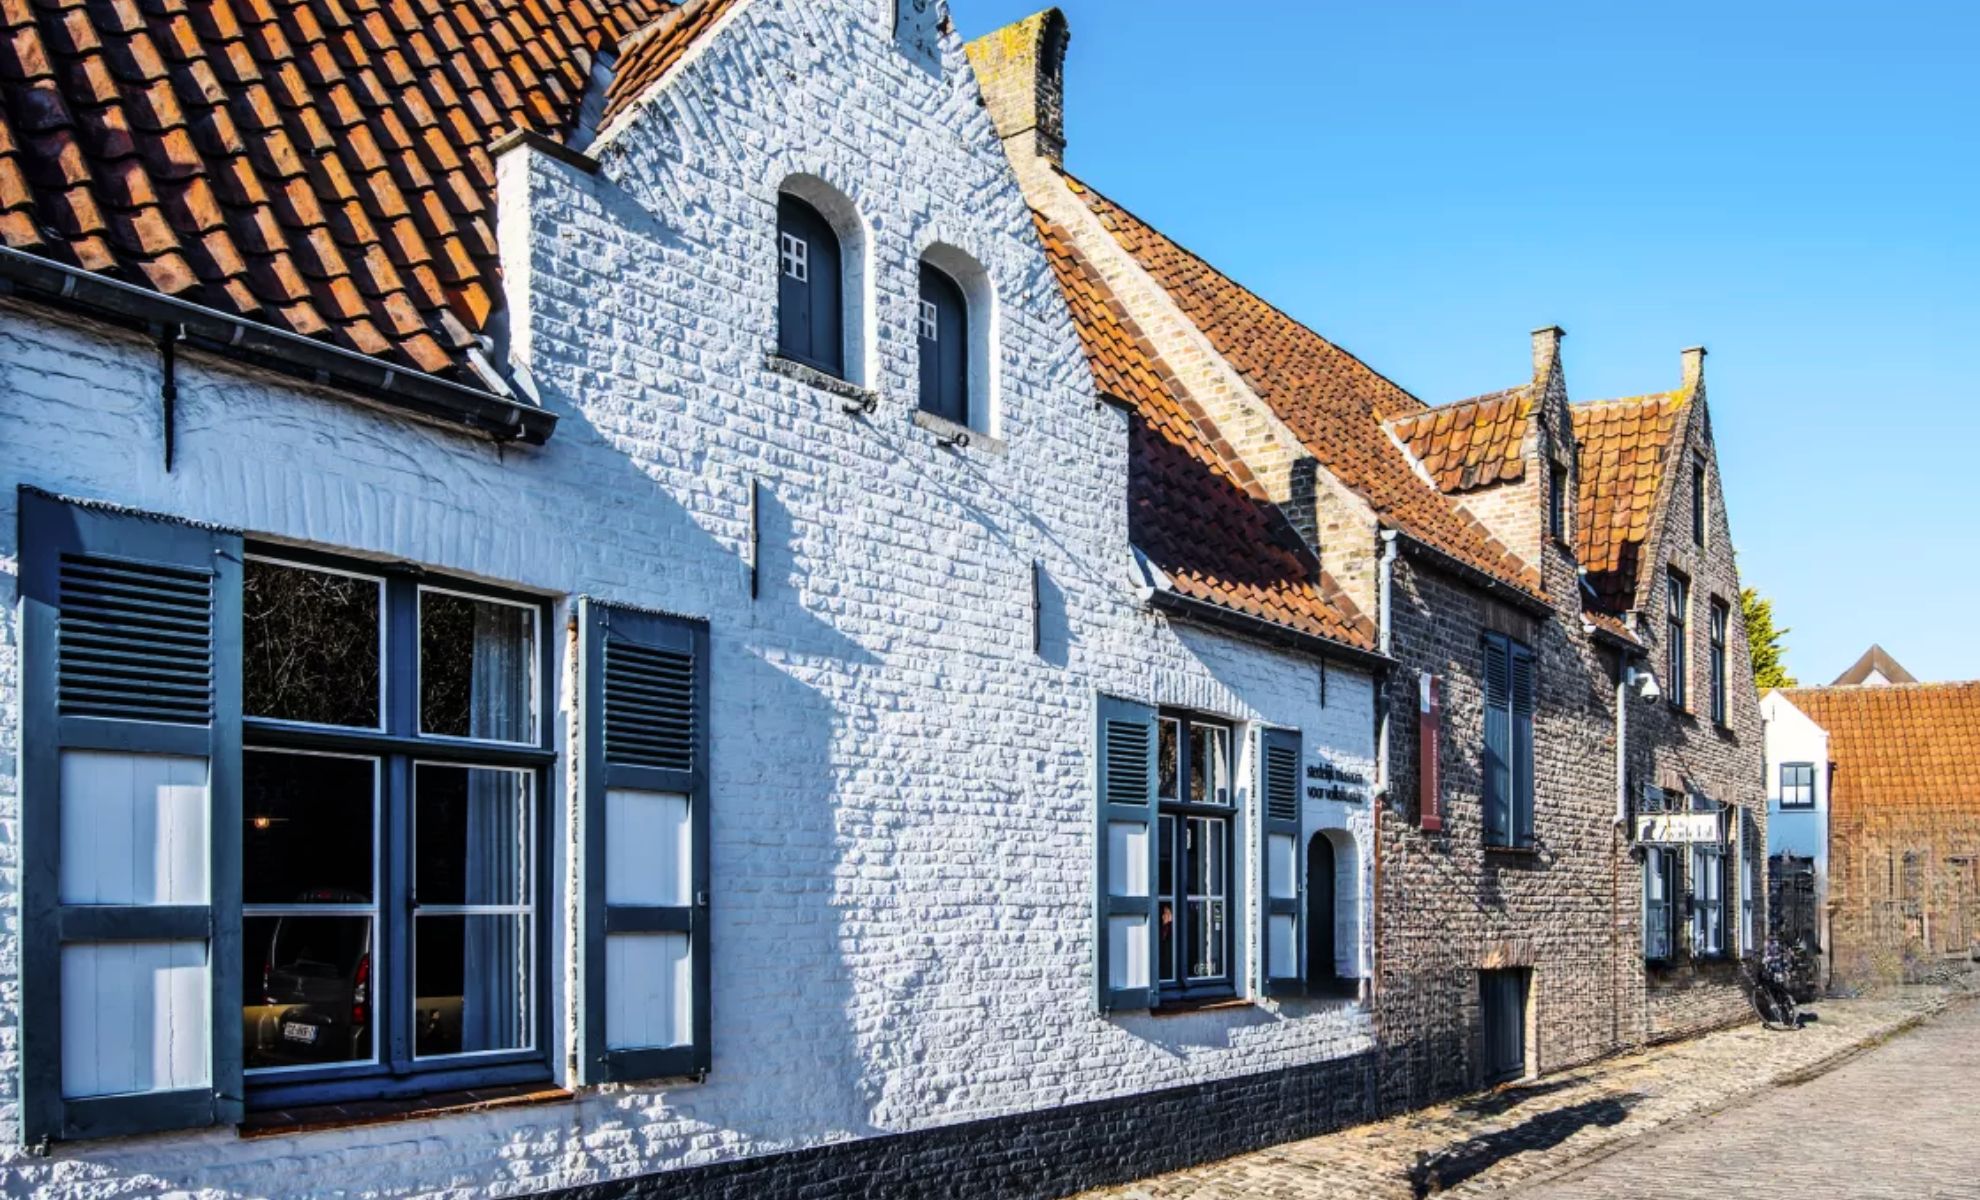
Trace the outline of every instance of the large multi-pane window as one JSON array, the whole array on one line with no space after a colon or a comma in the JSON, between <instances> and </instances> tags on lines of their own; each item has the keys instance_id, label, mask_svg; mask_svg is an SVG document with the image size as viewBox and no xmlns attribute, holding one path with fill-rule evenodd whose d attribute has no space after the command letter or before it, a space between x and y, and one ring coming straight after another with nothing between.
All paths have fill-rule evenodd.
<instances>
[{"instance_id":1,"label":"large multi-pane window","mask_svg":"<svg viewBox=\"0 0 1980 1200\"><path fill-rule=\"evenodd\" d=\"M1716 725L1724 726L1728 719L1728 645L1730 610L1725 602L1716 598L1712 601L1710 615L1710 653L1711 719Z\"/></svg>"},{"instance_id":2,"label":"large multi-pane window","mask_svg":"<svg viewBox=\"0 0 1980 1200\"><path fill-rule=\"evenodd\" d=\"M1673 956L1677 889L1679 882L1679 867L1676 849L1665 846L1649 846L1646 852L1644 871L1644 921L1643 926L1644 958L1657 962L1667 961Z\"/></svg>"},{"instance_id":3,"label":"large multi-pane window","mask_svg":"<svg viewBox=\"0 0 1980 1200\"><path fill-rule=\"evenodd\" d=\"M1163 995L1181 998L1233 992L1233 829L1232 730L1229 725L1178 713L1163 713L1158 722L1157 779L1159 822L1157 856L1158 977Z\"/></svg>"},{"instance_id":4,"label":"large multi-pane window","mask_svg":"<svg viewBox=\"0 0 1980 1200\"><path fill-rule=\"evenodd\" d=\"M1723 845L1695 845L1692 855L1692 932L1694 953L1702 957L1713 957L1726 953L1725 897L1726 857Z\"/></svg>"},{"instance_id":5,"label":"large multi-pane window","mask_svg":"<svg viewBox=\"0 0 1980 1200\"><path fill-rule=\"evenodd\" d=\"M538 912L541 772L547 757L542 709L542 606L533 601L366 567L270 552L248 557L243 576L243 1062L252 1085L271 1092L286 1085L497 1066L541 1069Z\"/></svg>"},{"instance_id":6,"label":"large multi-pane window","mask_svg":"<svg viewBox=\"0 0 1980 1200\"><path fill-rule=\"evenodd\" d=\"M1688 645L1690 600L1688 579L1678 571L1671 570L1667 581L1666 690L1670 705L1680 709L1689 709L1688 676Z\"/></svg>"},{"instance_id":7,"label":"large multi-pane window","mask_svg":"<svg viewBox=\"0 0 1980 1200\"><path fill-rule=\"evenodd\" d=\"M1536 658L1526 646L1493 633L1484 639L1485 736L1482 759L1485 845L1525 849L1535 845L1535 762Z\"/></svg>"}]
</instances>

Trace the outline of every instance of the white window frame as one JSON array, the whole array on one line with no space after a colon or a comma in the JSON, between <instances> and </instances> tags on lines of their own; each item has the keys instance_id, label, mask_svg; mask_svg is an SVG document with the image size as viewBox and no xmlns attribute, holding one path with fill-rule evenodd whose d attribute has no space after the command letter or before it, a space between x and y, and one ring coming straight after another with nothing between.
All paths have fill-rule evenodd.
<instances>
[{"instance_id":1,"label":"white window frame","mask_svg":"<svg viewBox=\"0 0 1980 1200\"><path fill-rule=\"evenodd\" d=\"M784 231L780 236L780 265L783 274L799 283L808 283L808 243L802 238Z\"/></svg>"}]
</instances>

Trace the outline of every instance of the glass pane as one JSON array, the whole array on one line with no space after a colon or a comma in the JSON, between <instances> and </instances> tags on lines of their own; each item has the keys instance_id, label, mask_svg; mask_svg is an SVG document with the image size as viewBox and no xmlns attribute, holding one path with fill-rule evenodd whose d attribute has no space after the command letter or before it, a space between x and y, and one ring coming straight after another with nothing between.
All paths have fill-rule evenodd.
<instances>
[{"instance_id":1,"label":"glass pane","mask_svg":"<svg viewBox=\"0 0 1980 1200\"><path fill-rule=\"evenodd\" d=\"M1225 903L1220 900L1192 900L1189 905L1191 937L1190 977L1194 979L1219 978L1227 974L1224 958L1225 931L1224 926Z\"/></svg>"},{"instance_id":2,"label":"glass pane","mask_svg":"<svg viewBox=\"0 0 1980 1200\"><path fill-rule=\"evenodd\" d=\"M530 903L530 833L531 779L527 772L424 764L417 768L415 787L414 891L420 905L520 905Z\"/></svg>"},{"instance_id":3,"label":"glass pane","mask_svg":"<svg viewBox=\"0 0 1980 1200\"><path fill-rule=\"evenodd\" d=\"M1159 945L1160 977L1163 981L1175 981L1176 928L1175 891L1175 849L1176 823L1174 817L1164 816L1160 818L1160 840L1158 848L1158 885L1157 889L1159 917L1158 941Z\"/></svg>"},{"instance_id":4,"label":"glass pane","mask_svg":"<svg viewBox=\"0 0 1980 1200\"><path fill-rule=\"evenodd\" d=\"M1176 799L1179 772L1180 738L1179 722L1173 719L1164 718L1159 721L1158 770L1158 797L1166 799Z\"/></svg>"},{"instance_id":5,"label":"glass pane","mask_svg":"<svg viewBox=\"0 0 1980 1200\"><path fill-rule=\"evenodd\" d=\"M1228 762L1229 730L1218 726L1192 725L1191 786L1190 801L1201 803L1227 804L1230 800L1229 791L1230 772Z\"/></svg>"},{"instance_id":6,"label":"glass pane","mask_svg":"<svg viewBox=\"0 0 1980 1200\"><path fill-rule=\"evenodd\" d=\"M376 760L249 750L243 754L243 900L247 905L370 904L374 897Z\"/></svg>"},{"instance_id":7,"label":"glass pane","mask_svg":"<svg viewBox=\"0 0 1980 1200\"><path fill-rule=\"evenodd\" d=\"M513 742L535 741L535 611L524 607L433 591L422 591L420 602L420 726L422 733Z\"/></svg>"},{"instance_id":8,"label":"glass pane","mask_svg":"<svg viewBox=\"0 0 1980 1200\"><path fill-rule=\"evenodd\" d=\"M532 968L528 951L531 918L520 914L418 916L414 927L415 1053L419 1057L524 1048L530 1044Z\"/></svg>"},{"instance_id":9,"label":"glass pane","mask_svg":"<svg viewBox=\"0 0 1980 1200\"><path fill-rule=\"evenodd\" d=\"M243 921L244 953L243 1043L246 1067L252 1069L372 1060L372 920L368 917L345 916L323 917L286 915L278 917L250 917Z\"/></svg>"},{"instance_id":10,"label":"glass pane","mask_svg":"<svg viewBox=\"0 0 1980 1200\"><path fill-rule=\"evenodd\" d=\"M243 584L243 704L246 715L321 724L376 728L380 726L380 581L251 559L245 565Z\"/></svg>"}]
</instances>

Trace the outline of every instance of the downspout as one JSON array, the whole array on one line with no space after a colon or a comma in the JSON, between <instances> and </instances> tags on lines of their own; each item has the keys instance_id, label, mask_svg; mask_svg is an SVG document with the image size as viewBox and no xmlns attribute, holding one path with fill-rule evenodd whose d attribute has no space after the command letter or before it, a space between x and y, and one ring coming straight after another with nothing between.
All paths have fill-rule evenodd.
<instances>
[{"instance_id":1,"label":"downspout","mask_svg":"<svg viewBox=\"0 0 1980 1200\"><path fill-rule=\"evenodd\" d=\"M1620 1005L1624 969L1621 954L1621 899L1620 883L1626 835L1628 790L1627 758L1628 736L1628 694L1632 667L1626 652L1619 651L1616 693L1616 773L1617 787L1615 827L1612 833L1612 896L1611 943L1612 997L1610 1007L1612 1018L1611 1050L1619 1049L1621 1024Z\"/></svg>"}]
</instances>

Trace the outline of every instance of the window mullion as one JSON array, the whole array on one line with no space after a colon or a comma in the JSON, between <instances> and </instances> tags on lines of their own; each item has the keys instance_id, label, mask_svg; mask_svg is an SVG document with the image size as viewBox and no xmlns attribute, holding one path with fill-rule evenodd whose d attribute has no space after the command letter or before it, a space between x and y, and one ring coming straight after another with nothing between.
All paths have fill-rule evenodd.
<instances>
[{"instance_id":1,"label":"window mullion","mask_svg":"<svg viewBox=\"0 0 1980 1200\"><path fill-rule=\"evenodd\" d=\"M412 1066L412 945L413 877L412 815L413 759L402 754L384 758L384 851L381 855L380 934L388 967L375 982L374 1019L385 1034L379 1045L381 1059L395 1076L408 1073ZM411 738L418 731L418 585L416 579L401 575L388 579L385 678L386 713L385 728L390 735Z\"/></svg>"}]
</instances>

